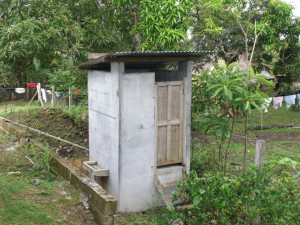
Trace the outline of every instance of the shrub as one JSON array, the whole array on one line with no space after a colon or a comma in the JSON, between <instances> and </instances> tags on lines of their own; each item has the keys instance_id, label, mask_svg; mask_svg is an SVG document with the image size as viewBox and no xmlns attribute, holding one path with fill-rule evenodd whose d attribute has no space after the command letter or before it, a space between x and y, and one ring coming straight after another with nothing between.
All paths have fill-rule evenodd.
<instances>
[{"instance_id":1,"label":"shrub","mask_svg":"<svg viewBox=\"0 0 300 225\"><path fill-rule=\"evenodd\" d=\"M191 160L191 169L197 171L195 172L199 175L204 173L204 171L215 171L219 169L219 166L216 155L216 151L209 146L201 144L198 139L194 138L196 139L192 139L192 144L191 149L192 147L191 155L192 153Z\"/></svg>"},{"instance_id":2,"label":"shrub","mask_svg":"<svg viewBox=\"0 0 300 225\"><path fill-rule=\"evenodd\" d=\"M283 173L283 170L277 170L275 165L266 165L261 173L256 166L252 164L241 176L233 175L225 177L220 173L213 174L209 173L205 174L200 178L195 171L191 172L184 182L178 185L178 190L174 194L174 198L183 198L193 205L185 209L178 207L170 211L170 215L171 219L180 218L184 224L251 224L255 218L260 216L263 224L296 224L300 216L299 193L297 190L297 179L290 173Z\"/></svg>"}]
</instances>

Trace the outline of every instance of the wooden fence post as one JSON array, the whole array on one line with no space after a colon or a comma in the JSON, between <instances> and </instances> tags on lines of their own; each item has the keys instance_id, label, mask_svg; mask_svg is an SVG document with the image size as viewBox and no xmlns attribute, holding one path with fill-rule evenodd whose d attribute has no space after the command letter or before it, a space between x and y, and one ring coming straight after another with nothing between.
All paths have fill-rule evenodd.
<instances>
[{"instance_id":1,"label":"wooden fence post","mask_svg":"<svg viewBox=\"0 0 300 225\"><path fill-rule=\"evenodd\" d=\"M39 83L37 83L37 88L38 98L41 103L42 107L44 107L44 106L41 94L41 84Z\"/></svg>"},{"instance_id":2,"label":"wooden fence post","mask_svg":"<svg viewBox=\"0 0 300 225\"><path fill-rule=\"evenodd\" d=\"M265 140L256 140L256 149L255 160L255 164L258 165L258 166L261 172L263 166L264 160L264 154L265 144Z\"/></svg>"},{"instance_id":3,"label":"wooden fence post","mask_svg":"<svg viewBox=\"0 0 300 225\"><path fill-rule=\"evenodd\" d=\"M258 165L260 171L262 171L262 169L264 161L264 154L265 144L265 140L263 140L259 139L261 140L256 140L256 149L255 160L255 164ZM261 223L261 216L257 216L259 217L253 219L252 224L253 225L260 225Z\"/></svg>"},{"instance_id":4,"label":"wooden fence post","mask_svg":"<svg viewBox=\"0 0 300 225\"><path fill-rule=\"evenodd\" d=\"M30 90L28 86L28 80L26 83L26 100L29 100L30 98Z\"/></svg>"},{"instance_id":5,"label":"wooden fence post","mask_svg":"<svg viewBox=\"0 0 300 225\"><path fill-rule=\"evenodd\" d=\"M69 110L71 108L72 104L72 90L73 89L69 88Z\"/></svg>"},{"instance_id":6,"label":"wooden fence post","mask_svg":"<svg viewBox=\"0 0 300 225\"><path fill-rule=\"evenodd\" d=\"M56 97L55 90L55 86L52 86L51 89L52 89L51 92L52 96L51 101L52 108L53 107L56 105Z\"/></svg>"}]
</instances>

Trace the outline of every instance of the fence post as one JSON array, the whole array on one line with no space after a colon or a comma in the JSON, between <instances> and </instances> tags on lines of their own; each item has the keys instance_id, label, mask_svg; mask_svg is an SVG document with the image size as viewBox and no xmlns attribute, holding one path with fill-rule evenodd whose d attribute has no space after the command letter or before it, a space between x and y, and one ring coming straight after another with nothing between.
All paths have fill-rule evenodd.
<instances>
[{"instance_id":1,"label":"fence post","mask_svg":"<svg viewBox=\"0 0 300 225\"><path fill-rule=\"evenodd\" d=\"M52 86L51 89L52 89L51 92L52 95L51 102L52 107L54 107L55 104L56 106L56 97L55 90L55 86Z\"/></svg>"},{"instance_id":2,"label":"fence post","mask_svg":"<svg viewBox=\"0 0 300 225\"><path fill-rule=\"evenodd\" d=\"M264 154L265 144L265 140L263 140L259 139L261 140L256 140L256 149L255 160L255 164L258 165L258 166L261 172L263 166L264 160Z\"/></svg>"},{"instance_id":3,"label":"fence post","mask_svg":"<svg viewBox=\"0 0 300 225\"><path fill-rule=\"evenodd\" d=\"M38 98L41 103L42 107L44 106L41 94L41 84L39 83L37 83L37 88Z\"/></svg>"},{"instance_id":4,"label":"fence post","mask_svg":"<svg viewBox=\"0 0 300 225\"><path fill-rule=\"evenodd\" d=\"M264 161L264 154L265 144L265 140L263 140L259 139L261 140L256 140L256 147L255 160L255 164L258 165L260 171L262 171L262 169ZM261 223L261 216L257 216L259 217L254 218L252 222L252 225L260 225Z\"/></svg>"},{"instance_id":5,"label":"fence post","mask_svg":"<svg viewBox=\"0 0 300 225\"><path fill-rule=\"evenodd\" d=\"M72 104L72 90L73 89L69 88L69 110L71 108Z\"/></svg>"},{"instance_id":6,"label":"fence post","mask_svg":"<svg viewBox=\"0 0 300 225\"><path fill-rule=\"evenodd\" d=\"M30 90L28 86L28 80L26 83L26 100L29 100L30 98Z\"/></svg>"}]
</instances>

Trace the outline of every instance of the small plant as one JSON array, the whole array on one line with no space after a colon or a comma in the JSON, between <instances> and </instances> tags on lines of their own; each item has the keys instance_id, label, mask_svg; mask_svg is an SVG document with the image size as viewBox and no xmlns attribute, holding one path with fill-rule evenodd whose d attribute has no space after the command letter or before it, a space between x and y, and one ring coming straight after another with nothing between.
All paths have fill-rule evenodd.
<instances>
[{"instance_id":1,"label":"small plant","mask_svg":"<svg viewBox=\"0 0 300 225\"><path fill-rule=\"evenodd\" d=\"M88 112L88 108L87 105L83 104L82 104L75 106L71 106L69 110L64 109L64 113L68 115L75 123L83 124L83 125L87 126L88 117L87 119Z\"/></svg>"},{"instance_id":2,"label":"small plant","mask_svg":"<svg viewBox=\"0 0 300 225\"><path fill-rule=\"evenodd\" d=\"M52 176L50 164L51 158L51 156L48 144L46 144L45 147L44 151L41 152L41 156L42 162L46 172L46 177L49 179L51 179Z\"/></svg>"},{"instance_id":3,"label":"small plant","mask_svg":"<svg viewBox=\"0 0 300 225\"><path fill-rule=\"evenodd\" d=\"M192 144L191 149L192 147L191 156L191 169L196 171L198 175L202 175L206 171L217 171L218 169L218 163L216 157L217 152L209 146L201 144L198 139L192 139Z\"/></svg>"},{"instance_id":4,"label":"small plant","mask_svg":"<svg viewBox=\"0 0 300 225\"><path fill-rule=\"evenodd\" d=\"M43 150L39 150L31 146L29 146L29 151L33 158L34 164L35 162L34 168L37 173L38 174L43 177L49 180L51 180L53 177L51 170L50 164L51 158L50 150L48 144L46 144L44 149Z\"/></svg>"}]
</instances>

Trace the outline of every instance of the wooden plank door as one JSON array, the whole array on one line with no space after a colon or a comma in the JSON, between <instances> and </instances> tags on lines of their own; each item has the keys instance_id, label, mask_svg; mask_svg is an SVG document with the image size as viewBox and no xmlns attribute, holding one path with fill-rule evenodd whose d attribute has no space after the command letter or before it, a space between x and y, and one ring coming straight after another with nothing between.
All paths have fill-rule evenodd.
<instances>
[{"instance_id":1,"label":"wooden plank door","mask_svg":"<svg viewBox=\"0 0 300 225\"><path fill-rule=\"evenodd\" d=\"M166 165L182 163L183 147L183 81L174 81L172 82L157 82L156 85L156 135L157 161L157 166L162 166Z\"/></svg>"}]
</instances>

